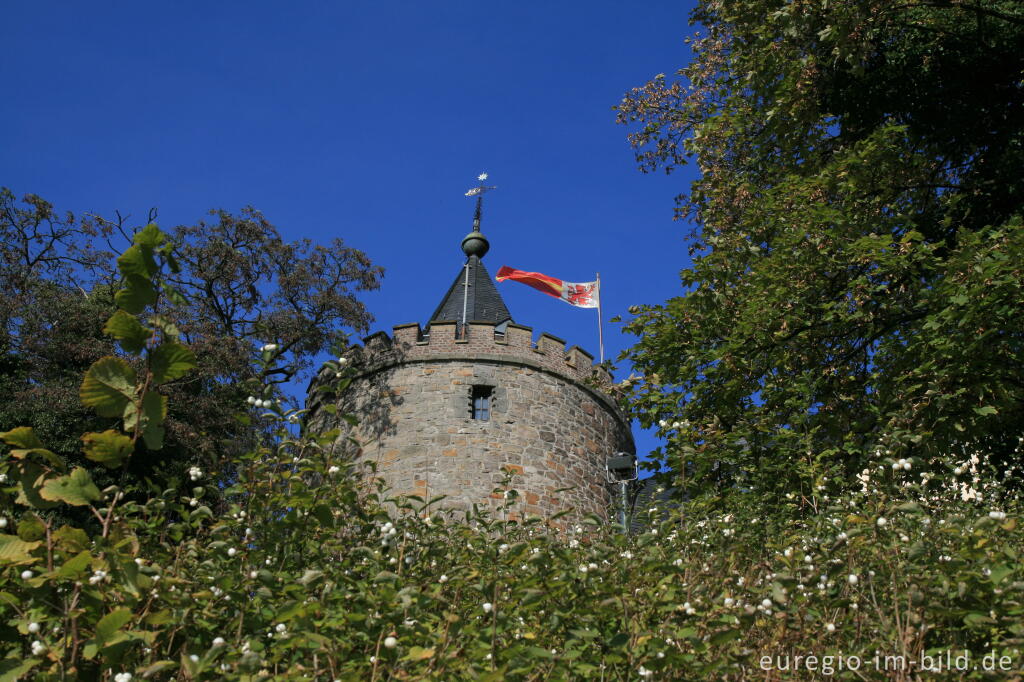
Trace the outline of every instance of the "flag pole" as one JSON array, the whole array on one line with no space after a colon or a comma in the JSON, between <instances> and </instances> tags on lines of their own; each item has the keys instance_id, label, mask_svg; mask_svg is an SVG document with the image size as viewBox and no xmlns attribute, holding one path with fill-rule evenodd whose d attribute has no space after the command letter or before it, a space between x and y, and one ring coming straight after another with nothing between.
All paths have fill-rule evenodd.
<instances>
[{"instance_id":1,"label":"flag pole","mask_svg":"<svg viewBox=\"0 0 1024 682\"><path fill-rule=\"evenodd\" d=\"M456 335L457 338L465 338L467 317L469 278L469 260L467 257L467 261L464 265L464 297L462 317L462 326L461 333Z\"/></svg>"},{"instance_id":2,"label":"flag pole","mask_svg":"<svg viewBox=\"0 0 1024 682\"><path fill-rule=\"evenodd\" d=\"M604 362L603 330L602 314L601 309L601 295L600 272L596 273L597 295L598 324L599 328L599 347L600 363Z\"/></svg>"}]
</instances>

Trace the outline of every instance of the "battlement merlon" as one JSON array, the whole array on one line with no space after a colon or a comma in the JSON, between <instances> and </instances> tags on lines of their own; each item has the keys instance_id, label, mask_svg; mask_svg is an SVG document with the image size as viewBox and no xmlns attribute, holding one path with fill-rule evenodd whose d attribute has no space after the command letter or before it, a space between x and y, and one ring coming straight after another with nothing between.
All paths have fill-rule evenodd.
<instances>
[{"instance_id":1,"label":"battlement merlon","mask_svg":"<svg viewBox=\"0 0 1024 682\"><path fill-rule=\"evenodd\" d=\"M362 346L354 345L345 351L355 366L387 361L386 355L407 360L425 360L434 355L464 355L468 357L493 355L507 357L511 360L515 357L544 366L581 381L596 381L598 385L611 384L613 377L604 365L594 363L594 356L576 345L567 348L564 339L542 332L534 343L533 328L512 323L503 326L487 321L468 321L464 334L460 336L457 321L433 321L424 329L418 322L394 326L392 337L382 330L364 338Z\"/></svg>"}]
</instances>

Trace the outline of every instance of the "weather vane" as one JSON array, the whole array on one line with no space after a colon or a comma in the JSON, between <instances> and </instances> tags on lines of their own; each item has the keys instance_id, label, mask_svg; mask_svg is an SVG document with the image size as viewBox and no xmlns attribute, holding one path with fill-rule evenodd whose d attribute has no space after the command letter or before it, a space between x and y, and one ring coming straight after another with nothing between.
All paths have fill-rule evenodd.
<instances>
[{"instance_id":1,"label":"weather vane","mask_svg":"<svg viewBox=\"0 0 1024 682\"><path fill-rule=\"evenodd\" d=\"M469 197L476 196L481 196L486 192L497 188L494 186L485 186L482 182L488 179L488 175L485 171L477 177L481 184L479 186L472 188L464 194Z\"/></svg>"},{"instance_id":2,"label":"weather vane","mask_svg":"<svg viewBox=\"0 0 1024 682\"><path fill-rule=\"evenodd\" d=\"M479 231L482 212L482 203L483 195L487 192L496 189L496 186L488 186L484 185L484 181L488 179L488 174L485 171L478 176L479 185L467 191L465 195L469 197L476 197L476 204L474 216L473 227L474 231Z\"/></svg>"}]
</instances>

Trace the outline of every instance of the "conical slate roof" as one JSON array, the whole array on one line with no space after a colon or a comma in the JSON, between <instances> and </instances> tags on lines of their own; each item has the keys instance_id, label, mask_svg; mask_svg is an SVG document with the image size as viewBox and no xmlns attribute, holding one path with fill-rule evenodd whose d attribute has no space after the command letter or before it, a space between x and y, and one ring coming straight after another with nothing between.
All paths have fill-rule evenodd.
<instances>
[{"instance_id":1,"label":"conical slate roof","mask_svg":"<svg viewBox=\"0 0 1024 682\"><path fill-rule=\"evenodd\" d=\"M465 322L484 321L499 324L512 321L511 316L491 277L477 254L471 252L465 264L459 271L452 285L431 317L431 321L453 321L463 322L464 302L465 300Z\"/></svg>"}]
</instances>

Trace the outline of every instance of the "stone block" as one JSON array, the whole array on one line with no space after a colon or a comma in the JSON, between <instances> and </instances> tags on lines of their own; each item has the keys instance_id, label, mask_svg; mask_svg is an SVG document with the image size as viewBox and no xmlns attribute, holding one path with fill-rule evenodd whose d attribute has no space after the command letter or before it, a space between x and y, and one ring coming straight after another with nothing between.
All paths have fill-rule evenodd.
<instances>
[{"instance_id":1,"label":"stone block","mask_svg":"<svg viewBox=\"0 0 1024 682\"><path fill-rule=\"evenodd\" d=\"M509 323L506 329L506 340L507 344L510 349L520 349L524 350L532 348L532 328Z\"/></svg>"},{"instance_id":2,"label":"stone block","mask_svg":"<svg viewBox=\"0 0 1024 682\"><path fill-rule=\"evenodd\" d=\"M433 321L429 327L429 345L436 347L450 347L454 346L457 325L455 321Z\"/></svg>"},{"instance_id":3,"label":"stone block","mask_svg":"<svg viewBox=\"0 0 1024 682\"><path fill-rule=\"evenodd\" d=\"M414 345L421 340L422 332L419 323L410 323L393 327L393 336L395 345L403 350Z\"/></svg>"},{"instance_id":4,"label":"stone block","mask_svg":"<svg viewBox=\"0 0 1024 682\"><path fill-rule=\"evenodd\" d=\"M545 332L540 335L537 346L538 350L542 353L560 359L564 356L565 350L565 341L559 338Z\"/></svg>"}]
</instances>

